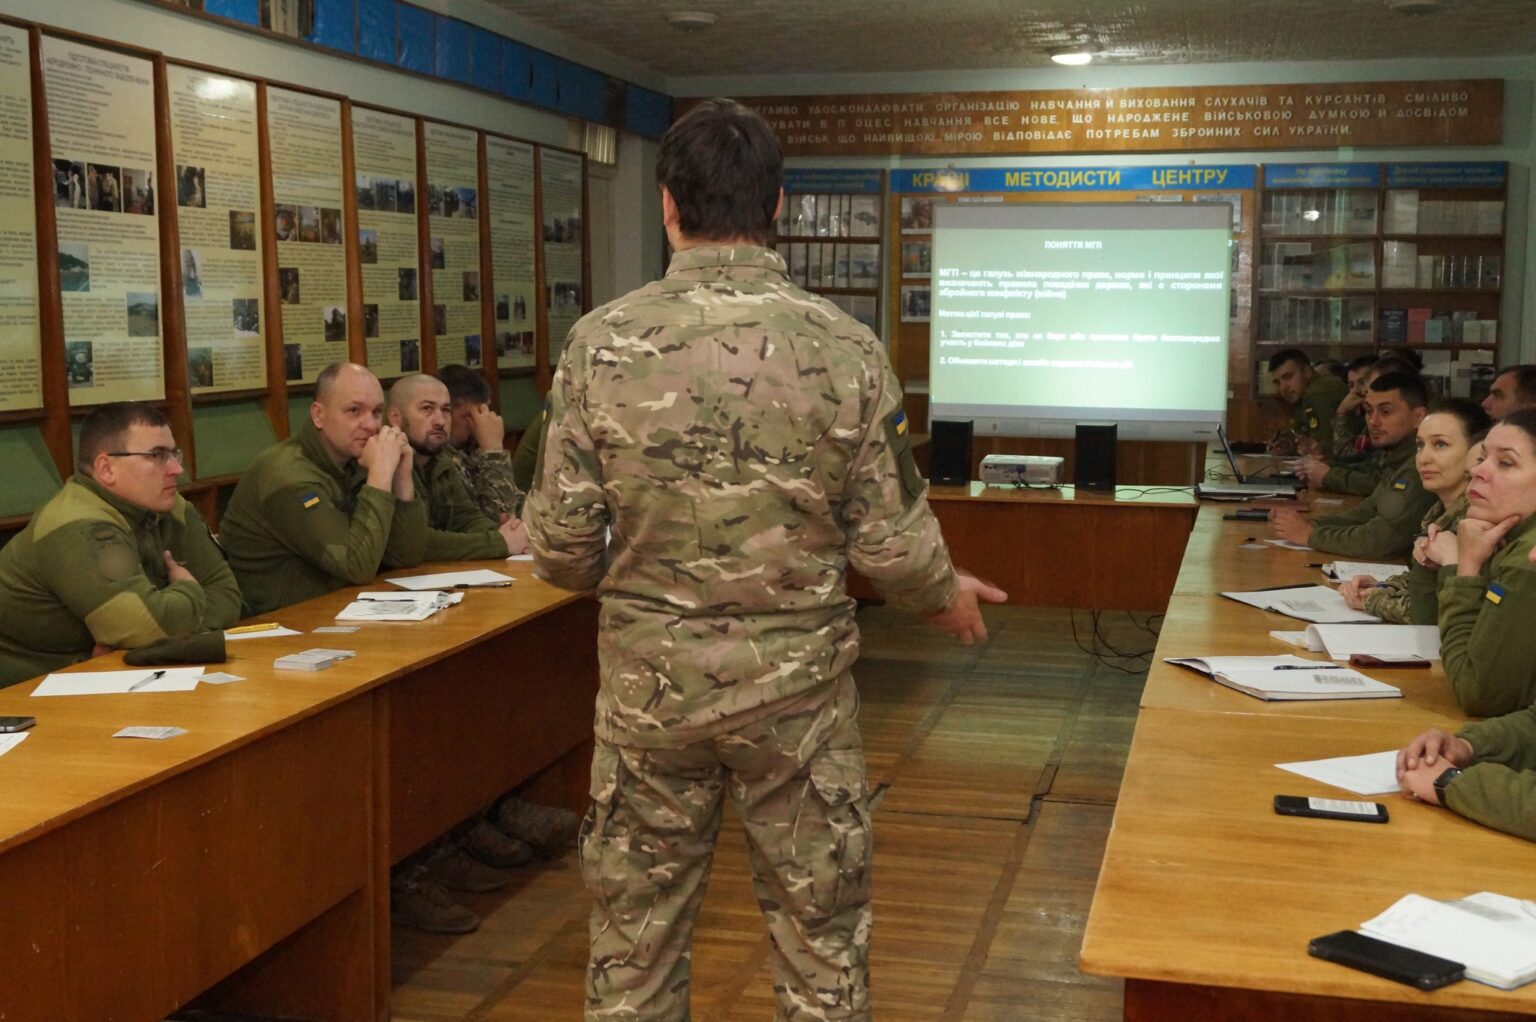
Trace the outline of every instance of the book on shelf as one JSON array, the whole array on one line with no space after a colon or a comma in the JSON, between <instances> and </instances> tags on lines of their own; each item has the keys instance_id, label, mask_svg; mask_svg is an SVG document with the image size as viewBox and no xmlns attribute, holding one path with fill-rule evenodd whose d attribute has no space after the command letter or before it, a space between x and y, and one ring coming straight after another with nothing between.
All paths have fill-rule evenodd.
<instances>
[{"instance_id":1,"label":"book on shelf","mask_svg":"<svg viewBox=\"0 0 1536 1022\"><path fill-rule=\"evenodd\" d=\"M1406 309L1406 342L1411 345L1417 345L1425 343L1425 325L1433 314L1433 309L1422 307Z\"/></svg>"},{"instance_id":2,"label":"book on shelf","mask_svg":"<svg viewBox=\"0 0 1536 1022\"><path fill-rule=\"evenodd\" d=\"M1407 331L1407 314L1405 309L1390 308L1381 310L1379 326L1379 338L1382 344L1400 344L1406 341Z\"/></svg>"},{"instance_id":3,"label":"book on shelf","mask_svg":"<svg viewBox=\"0 0 1536 1022\"><path fill-rule=\"evenodd\" d=\"M1419 192L1411 190L1393 190L1387 191L1384 222L1384 234L1417 234L1419 227Z\"/></svg>"},{"instance_id":4,"label":"book on shelf","mask_svg":"<svg viewBox=\"0 0 1536 1022\"><path fill-rule=\"evenodd\" d=\"M1383 246L1382 284L1383 288L1414 288L1417 280L1417 246L1414 242L1394 241L1384 241Z\"/></svg>"}]
</instances>

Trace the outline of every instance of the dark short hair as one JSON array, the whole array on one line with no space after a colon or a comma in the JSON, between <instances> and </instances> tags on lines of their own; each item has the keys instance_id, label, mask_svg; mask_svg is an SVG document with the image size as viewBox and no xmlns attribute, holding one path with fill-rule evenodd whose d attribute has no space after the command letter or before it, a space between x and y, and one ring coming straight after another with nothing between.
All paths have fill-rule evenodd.
<instances>
[{"instance_id":1,"label":"dark short hair","mask_svg":"<svg viewBox=\"0 0 1536 1022\"><path fill-rule=\"evenodd\" d=\"M1346 381L1347 370L1344 364L1334 359L1327 359L1314 363L1314 369L1320 372L1326 372L1342 381Z\"/></svg>"},{"instance_id":2,"label":"dark short hair","mask_svg":"<svg viewBox=\"0 0 1536 1022\"><path fill-rule=\"evenodd\" d=\"M1507 415L1496 424L1518 428L1526 434L1534 449L1536 449L1536 409L1527 408L1514 411Z\"/></svg>"},{"instance_id":3,"label":"dark short hair","mask_svg":"<svg viewBox=\"0 0 1536 1022\"><path fill-rule=\"evenodd\" d=\"M342 362L334 362L322 369L315 379L314 400L322 402L343 368L348 363Z\"/></svg>"},{"instance_id":4,"label":"dark short hair","mask_svg":"<svg viewBox=\"0 0 1536 1022\"><path fill-rule=\"evenodd\" d=\"M107 403L95 407L82 422L78 441L77 466L87 475L91 474L93 463L100 454L120 449L126 432L131 426L169 427L170 422L163 410L156 405L144 402L125 401Z\"/></svg>"},{"instance_id":5,"label":"dark short hair","mask_svg":"<svg viewBox=\"0 0 1536 1022\"><path fill-rule=\"evenodd\" d=\"M1396 370L1378 375L1369 387L1372 393L1385 393L1391 391L1398 391L1409 408L1422 408L1426 406L1428 399L1427 389L1423 381L1417 374L1404 370Z\"/></svg>"},{"instance_id":6,"label":"dark short hair","mask_svg":"<svg viewBox=\"0 0 1536 1022\"><path fill-rule=\"evenodd\" d=\"M1274 354L1268 361L1268 371L1272 373L1277 371L1287 362L1296 361L1302 369L1310 368L1311 364L1309 357L1301 349L1292 347L1284 349Z\"/></svg>"},{"instance_id":7,"label":"dark short hair","mask_svg":"<svg viewBox=\"0 0 1536 1022\"><path fill-rule=\"evenodd\" d=\"M679 213L679 229L685 236L703 241L722 241L743 237L761 245L771 244L783 176L783 160L778 141L769 125L759 114L730 99L710 99L697 104L673 124L662 139L656 165L656 182L670 193Z\"/></svg>"},{"instance_id":8,"label":"dark short hair","mask_svg":"<svg viewBox=\"0 0 1536 1022\"><path fill-rule=\"evenodd\" d=\"M1351 360L1347 365L1347 372L1354 372L1358 370L1368 368L1377 364L1379 360L1377 355L1372 353L1359 356Z\"/></svg>"},{"instance_id":9,"label":"dark short hair","mask_svg":"<svg viewBox=\"0 0 1536 1022\"><path fill-rule=\"evenodd\" d=\"M1377 356L1382 359L1392 359L1416 372L1422 372L1423 366L1423 356L1418 352L1410 347L1381 349Z\"/></svg>"},{"instance_id":10,"label":"dark short hair","mask_svg":"<svg viewBox=\"0 0 1536 1022\"><path fill-rule=\"evenodd\" d=\"M465 400L478 404L489 403L491 395L490 388L483 375L461 364L449 364L438 368L437 377L448 389L451 405L457 405Z\"/></svg>"},{"instance_id":11,"label":"dark short hair","mask_svg":"<svg viewBox=\"0 0 1536 1022\"><path fill-rule=\"evenodd\" d=\"M1500 369L1495 375L1495 379L1506 374L1513 374L1513 383L1516 400L1522 405L1531 405L1536 406L1536 365L1530 364L1515 364Z\"/></svg>"},{"instance_id":12,"label":"dark short hair","mask_svg":"<svg viewBox=\"0 0 1536 1022\"><path fill-rule=\"evenodd\" d=\"M1492 424L1491 418L1481 405L1467 398L1457 397L1441 397L1430 403L1428 414L1448 414L1459 420L1469 443L1474 443L1485 434Z\"/></svg>"}]
</instances>

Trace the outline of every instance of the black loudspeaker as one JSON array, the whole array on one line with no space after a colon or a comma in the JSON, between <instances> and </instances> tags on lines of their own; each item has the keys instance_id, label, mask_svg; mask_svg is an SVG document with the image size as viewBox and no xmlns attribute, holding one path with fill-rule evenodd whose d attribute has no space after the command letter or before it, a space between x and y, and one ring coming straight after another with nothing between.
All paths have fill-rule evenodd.
<instances>
[{"instance_id":1,"label":"black loudspeaker","mask_svg":"<svg viewBox=\"0 0 1536 1022\"><path fill-rule=\"evenodd\" d=\"M932 420L931 425L930 448L930 481L936 485L969 485L971 478L971 460L973 425L972 420Z\"/></svg>"},{"instance_id":2,"label":"black loudspeaker","mask_svg":"<svg viewBox=\"0 0 1536 1022\"><path fill-rule=\"evenodd\" d=\"M1110 422L1076 424L1074 486L1084 489L1113 491L1116 485L1117 424Z\"/></svg>"}]
</instances>

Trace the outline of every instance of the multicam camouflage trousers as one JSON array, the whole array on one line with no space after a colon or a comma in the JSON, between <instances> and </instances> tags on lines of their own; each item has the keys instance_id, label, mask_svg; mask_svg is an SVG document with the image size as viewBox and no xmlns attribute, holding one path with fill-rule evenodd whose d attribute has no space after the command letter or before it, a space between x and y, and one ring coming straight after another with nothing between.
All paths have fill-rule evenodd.
<instances>
[{"instance_id":1,"label":"multicam camouflage trousers","mask_svg":"<svg viewBox=\"0 0 1536 1022\"><path fill-rule=\"evenodd\" d=\"M595 901L590 927L591 959L586 980L586 1020L685 1022L689 1019L691 934L706 889L726 786L745 827L755 890L770 932L777 1022L869 1020L868 963L871 837L863 755L856 720L858 697L851 677L845 674L820 698L797 700L797 709L762 719L732 732L684 746L642 749L597 742L592 769L592 802L581 832L583 878Z\"/></svg>"}]
</instances>

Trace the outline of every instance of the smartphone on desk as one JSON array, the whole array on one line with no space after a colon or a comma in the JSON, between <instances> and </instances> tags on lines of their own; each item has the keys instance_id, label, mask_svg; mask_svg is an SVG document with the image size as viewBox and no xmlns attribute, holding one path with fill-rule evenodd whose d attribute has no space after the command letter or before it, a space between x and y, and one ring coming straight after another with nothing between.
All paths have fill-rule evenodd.
<instances>
[{"instance_id":1,"label":"smartphone on desk","mask_svg":"<svg viewBox=\"0 0 1536 1022\"><path fill-rule=\"evenodd\" d=\"M1386 942L1354 931L1345 930L1311 940L1308 950L1312 956L1347 966L1424 990L1434 990L1464 979L1465 965Z\"/></svg>"},{"instance_id":2,"label":"smartphone on desk","mask_svg":"<svg viewBox=\"0 0 1536 1022\"><path fill-rule=\"evenodd\" d=\"M1388 823L1388 814L1385 806L1379 803L1296 796L1276 795L1274 799L1274 811L1281 815L1375 823Z\"/></svg>"},{"instance_id":3,"label":"smartphone on desk","mask_svg":"<svg viewBox=\"0 0 1536 1022\"><path fill-rule=\"evenodd\" d=\"M1353 667L1369 667L1387 669L1405 669L1426 668L1430 667L1430 661L1422 656L1410 654L1376 654L1356 653L1350 655L1348 663Z\"/></svg>"},{"instance_id":4,"label":"smartphone on desk","mask_svg":"<svg viewBox=\"0 0 1536 1022\"><path fill-rule=\"evenodd\" d=\"M31 728L35 723L35 717L27 716L0 716L0 733L15 733Z\"/></svg>"},{"instance_id":5,"label":"smartphone on desk","mask_svg":"<svg viewBox=\"0 0 1536 1022\"><path fill-rule=\"evenodd\" d=\"M1267 521L1270 517L1269 510L1260 508L1242 509L1223 515L1224 520L1247 521Z\"/></svg>"}]
</instances>

